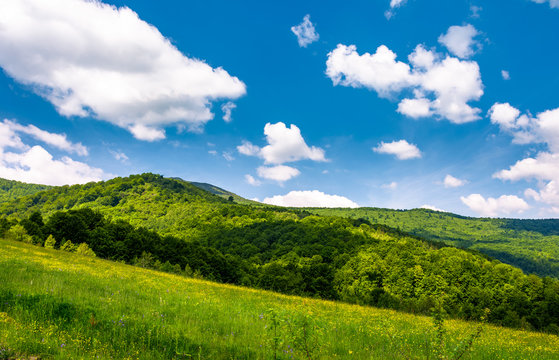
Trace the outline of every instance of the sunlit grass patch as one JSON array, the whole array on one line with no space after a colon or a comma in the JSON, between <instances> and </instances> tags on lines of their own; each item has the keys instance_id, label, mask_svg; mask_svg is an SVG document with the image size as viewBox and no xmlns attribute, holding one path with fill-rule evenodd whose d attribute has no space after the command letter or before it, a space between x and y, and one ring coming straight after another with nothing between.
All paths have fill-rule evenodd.
<instances>
[{"instance_id":1,"label":"sunlit grass patch","mask_svg":"<svg viewBox=\"0 0 559 360\"><path fill-rule=\"evenodd\" d=\"M0 347L18 356L39 356L45 359L115 358L150 359L268 359L276 357L281 359L296 358L328 359L332 358L365 359L432 358L433 323L431 318L393 311L284 295L183 277L0 239ZM487 326L463 359L559 359L559 338L552 335ZM478 324L460 321L445 321L448 336L445 345L450 350L475 329Z\"/></svg>"}]
</instances>

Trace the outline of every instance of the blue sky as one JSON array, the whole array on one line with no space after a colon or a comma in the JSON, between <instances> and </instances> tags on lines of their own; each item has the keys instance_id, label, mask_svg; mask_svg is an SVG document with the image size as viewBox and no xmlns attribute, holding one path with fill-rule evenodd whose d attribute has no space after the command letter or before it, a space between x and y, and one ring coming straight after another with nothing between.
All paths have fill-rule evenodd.
<instances>
[{"instance_id":1,"label":"blue sky","mask_svg":"<svg viewBox=\"0 0 559 360\"><path fill-rule=\"evenodd\" d=\"M281 205L358 206L413 208L425 206L471 216L514 217L557 217L559 212L559 15L558 0L467 1L395 0L353 1L347 4L331 1L236 2L232 1L109 1L101 2L24 0L0 4L0 177L55 185L77 183L148 172L215 184L243 196Z\"/></svg>"}]
</instances>

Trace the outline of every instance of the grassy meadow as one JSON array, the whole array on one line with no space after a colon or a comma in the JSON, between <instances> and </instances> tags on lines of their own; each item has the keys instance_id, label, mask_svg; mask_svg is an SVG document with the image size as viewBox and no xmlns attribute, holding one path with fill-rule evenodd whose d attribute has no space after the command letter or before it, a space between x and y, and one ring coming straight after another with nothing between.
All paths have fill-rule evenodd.
<instances>
[{"instance_id":1,"label":"grassy meadow","mask_svg":"<svg viewBox=\"0 0 559 360\"><path fill-rule=\"evenodd\" d=\"M274 293L192 279L12 241L0 240L0 359L98 359L332 359L435 359L435 332L432 318L361 306L281 295ZM559 336L502 328L485 325L480 336L461 359L559 359ZM445 321L444 354L458 353L463 343L478 328L480 324L449 320Z\"/></svg>"}]
</instances>

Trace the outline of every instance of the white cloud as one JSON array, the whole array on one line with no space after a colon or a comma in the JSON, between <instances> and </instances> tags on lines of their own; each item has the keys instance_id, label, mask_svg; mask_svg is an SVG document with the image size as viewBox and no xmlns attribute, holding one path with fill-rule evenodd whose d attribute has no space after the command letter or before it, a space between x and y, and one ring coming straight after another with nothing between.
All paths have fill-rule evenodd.
<instances>
[{"instance_id":1,"label":"white cloud","mask_svg":"<svg viewBox=\"0 0 559 360\"><path fill-rule=\"evenodd\" d=\"M34 91L52 103L63 116L95 117L127 129L139 139L151 141L165 137L162 127L173 124L182 124L196 130L214 117L209 107L214 99L235 99L245 94L245 85L238 78L230 76L223 68L213 68L201 60L186 57L153 26L141 20L135 12L128 8L119 8L96 1L72 0L43 1L39 0L0 1L0 65L6 73L17 81L33 87Z\"/></svg>"},{"instance_id":2,"label":"white cloud","mask_svg":"<svg viewBox=\"0 0 559 360\"><path fill-rule=\"evenodd\" d=\"M425 204L420 207L420 208L427 209L440 212L445 212L444 210L437 208L434 206L426 204Z\"/></svg>"},{"instance_id":3,"label":"white cloud","mask_svg":"<svg viewBox=\"0 0 559 360\"><path fill-rule=\"evenodd\" d=\"M427 99L423 98L418 98L414 99L404 99L399 103L397 111L402 114L415 119L432 115L433 111L431 109L431 101Z\"/></svg>"},{"instance_id":4,"label":"white cloud","mask_svg":"<svg viewBox=\"0 0 559 360\"><path fill-rule=\"evenodd\" d=\"M520 114L519 110L513 107L508 103L495 103L491 108L488 113L490 117L492 123L499 125L503 129L507 130L517 128L516 120L517 120Z\"/></svg>"},{"instance_id":5,"label":"white cloud","mask_svg":"<svg viewBox=\"0 0 559 360\"><path fill-rule=\"evenodd\" d=\"M263 200L264 203L281 206L292 207L330 207L334 208L339 207L350 208L354 208L358 207L358 204L345 197L336 195L329 195L317 190L313 190L311 191L292 191L285 195L277 195L272 197L268 197Z\"/></svg>"},{"instance_id":6,"label":"white cloud","mask_svg":"<svg viewBox=\"0 0 559 360\"><path fill-rule=\"evenodd\" d=\"M476 52L475 47L479 49L480 45L474 38L480 33L470 24L462 26L450 26L447 33L439 37L438 41L446 47L449 51L451 53L461 58L468 58Z\"/></svg>"},{"instance_id":7,"label":"white cloud","mask_svg":"<svg viewBox=\"0 0 559 360\"><path fill-rule=\"evenodd\" d=\"M51 185L59 185L83 183L100 180L109 176L100 169L91 167L84 163L76 161L66 156L56 160L44 147L36 145L32 147L24 144L16 132L20 127L26 130L30 130L39 140L46 142L53 139L52 137L45 137L45 133L50 134L35 127L22 126L10 121L0 122L0 173L3 178L31 183L35 183ZM71 147L65 151L72 151L75 149ZM56 145L65 144L55 141Z\"/></svg>"},{"instance_id":8,"label":"white cloud","mask_svg":"<svg viewBox=\"0 0 559 360\"><path fill-rule=\"evenodd\" d=\"M277 181L281 183L285 181L289 180L301 174L298 169L289 166L283 165L277 165L269 167L265 166L261 166L257 168L257 173L259 177L266 179Z\"/></svg>"},{"instance_id":9,"label":"white cloud","mask_svg":"<svg viewBox=\"0 0 559 360\"><path fill-rule=\"evenodd\" d=\"M383 45L379 46L374 54L365 53L361 55L358 54L355 45L346 46L339 43L336 48L328 54L326 75L332 79L334 86L339 85L357 88L362 87L375 90L381 96L386 97L398 92L414 83L414 79L410 71L410 65L396 60L396 54Z\"/></svg>"},{"instance_id":10,"label":"white cloud","mask_svg":"<svg viewBox=\"0 0 559 360\"><path fill-rule=\"evenodd\" d=\"M107 176L101 169L91 167L84 163L73 160L65 155L59 160L54 159L50 153L40 146L34 146L29 149L20 153L6 152L0 152L0 172L4 178L30 183L34 183L50 185L59 185L85 183L92 181L98 181Z\"/></svg>"},{"instance_id":11,"label":"white cloud","mask_svg":"<svg viewBox=\"0 0 559 360\"><path fill-rule=\"evenodd\" d=\"M390 19L394 14L395 9L400 7L404 5L407 1L408 0L390 0L390 9L385 12L385 14L384 14L387 19Z\"/></svg>"},{"instance_id":12,"label":"white cloud","mask_svg":"<svg viewBox=\"0 0 559 360\"><path fill-rule=\"evenodd\" d=\"M67 140L66 134L62 134L52 133L42 130L31 124L24 126L14 121L5 119L3 123L5 127L11 129L13 133L23 133L29 135L34 138L47 144L64 151L84 156L88 155L88 149L80 143L75 144ZM0 144L8 144L3 142Z\"/></svg>"},{"instance_id":13,"label":"white cloud","mask_svg":"<svg viewBox=\"0 0 559 360\"><path fill-rule=\"evenodd\" d=\"M122 163L126 163L129 159L127 155L121 151L110 151L110 152L116 160L122 162Z\"/></svg>"},{"instance_id":14,"label":"white cloud","mask_svg":"<svg viewBox=\"0 0 559 360\"><path fill-rule=\"evenodd\" d=\"M234 160L235 159L231 153L229 152L224 151L222 154L223 158L227 161L229 161L229 162Z\"/></svg>"},{"instance_id":15,"label":"white cloud","mask_svg":"<svg viewBox=\"0 0 559 360\"><path fill-rule=\"evenodd\" d=\"M390 143L381 142L377 147L373 148L373 151L384 154L390 154L395 155L398 159L403 160L417 158L421 158L421 153L417 146L409 143L405 140L401 140L397 141L394 141Z\"/></svg>"},{"instance_id":16,"label":"white cloud","mask_svg":"<svg viewBox=\"0 0 559 360\"><path fill-rule=\"evenodd\" d=\"M526 179L535 179L544 181L559 180L559 153L553 153L541 152L534 158L528 158L518 161L507 170L502 170L494 174L493 177L505 180L516 181Z\"/></svg>"},{"instance_id":17,"label":"white cloud","mask_svg":"<svg viewBox=\"0 0 559 360\"><path fill-rule=\"evenodd\" d=\"M532 0L533 2L541 4L549 2L550 7L553 8L559 8L559 0Z\"/></svg>"},{"instance_id":18,"label":"white cloud","mask_svg":"<svg viewBox=\"0 0 559 360\"><path fill-rule=\"evenodd\" d=\"M215 156L217 155L217 151L215 150L209 150L208 153Z\"/></svg>"},{"instance_id":19,"label":"white cloud","mask_svg":"<svg viewBox=\"0 0 559 360\"><path fill-rule=\"evenodd\" d=\"M0 149L9 148L21 149L25 149L26 145L22 142L20 137L16 133L15 129L10 125L13 123L7 120L4 120L4 122L0 123Z\"/></svg>"},{"instance_id":20,"label":"white cloud","mask_svg":"<svg viewBox=\"0 0 559 360\"><path fill-rule=\"evenodd\" d=\"M397 182L392 182L390 183L381 185L381 188L390 190L394 190L396 189L398 185Z\"/></svg>"},{"instance_id":21,"label":"white cloud","mask_svg":"<svg viewBox=\"0 0 559 360\"><path fill-rule=\"evenodd\" d=\"M223 113L223 120L226 122L230 122L232 121L232 117L231 116L232 110L236 108L236 104L235 104L232 102L227 102L221 106L221 109Z\"/></svg>"},{"instance_id":22,"label":"white cloud","mask_svg":"<svg viewBox=\"0 0 559 360\"><path fill-rule=\"evenodd\" d=\"M392 8L396 8L401 6L405 4L407 0L391 0L390 3L390 7Z\"/></svg>"},{"instance_id":23,"label":"white cloud","mask_svg":"<svg viewBox=\"0 0 559 360\"><path fill-rule=\"evenodd\" d=\"M363 87L376 91L381 97L389 97L397 95L404 90L413 90L415 99L403 98L398 107L398 111L403 114L415 118L435 115L439 118L443 118L458 124L473 121L480 119L480 109L471 107L468 102L478 100L483 94L483 87L479 67L476 62L463 60L452 57L442 58L437 54L419 44L408 58L413 69L406 63L396 60L396 54L382 44L373 55L367 53L359 55L354 45L347 46L340 44L328 54L326 75L330 77L335 86L339 85L358 88Z\"/></svg>"},{"instance_id":24,"label":"white cloud","mask_svg":"<svg viewBox=\"0 0 559 360\"><path fill-rule=\"evenodd\" d=\"M546 143L552 152L559 152L559 108L542 112L535 117L529 114L521 114L519 110L513 107L508 103L495 103L491 108L488 113L491 119L492 123L499 125L501 130L512 135L514 143L522 144L533 143Z\"/></svg>"},{"instance_id":25,"label":"white cloud","mask_svg":"<svg viewBox=\"0 0 559 360\"><path fill-rule=\"evenodd\" d=\"M164 139L166 137L164 129L153 128L155 127L146 126L142 124L136 124L129 127L128 130L132 133L134 137L140 140L150 141L150 142Z\"/></svg>"},{"instance_id":26,"label":"white cloud","mask_svg":"<svg viewBox=\"0 0 559 360\"><path fill-rule=\"evenodd\" d=\"M553 209L559 209L559 180L553 180L542 186L541 185L540 192L530 188L525 191L524 196L532 198L537 201L545 203L551 205ZM552 211L556 212L555 210Z\"/></svg>"},{"instance_id":27,"label":"white cloud","mask_svg":"<svg viewBox=\"0 0 559 360\"><path fill-rule=\"evenodd\" d=\"M248 174L246 174L245 177L246 182L251 185L254 186L260 186L261 184L261 182L253 177L252 175ZM257 199L256 201L258 201Z\"/></svg>"},{"instance_id":28,"label":"white cloud","mask_svg":"<svg viewBox=\"0 0 559 360\"><path fill-rule=\"evenodd\" d=\"M507 169L496 172L493 177L503 180L517 181L522 180L537 180L538 191L531 188L526 189L525 196L552 206L547 210L553 212L559 208L559 195L558 191L559 175L559 109L548 110L538 114L535 118L529 114L521 114L519 110L506 103L495 103L489 112L490 117L492 122L499 125L502 131L509 133L513 136L513 142L522 144L535 143L545 143L550 151L541 151L536 156L523 159L518 161Z\"/></svg>"},{"instance_id":29,"label":"white cloud","mask_svg":"<svg viewBox=\"0 0 559 360\"><path fill-rule=\"evenodd\" d=\"M501 70L501 75L504 80L510 80L510 76L509 72L505 70Z\"/></svg>"},{"instance_id":30,"label":"white cloud","mask_svg":"<svg viewBox=\"0 0 559 360\"><path fill-rule=\"evenodd\" d=\"M476 19L480 17L480 12L482 11L482 7L474 5L471 5L470 8L471 13L470 16L472 18L476 18Z\"/></svg>"},{"instance_id":31,"label":"white cloud","mask_svg":"<svg viewBox=\"0 0 559 360\"><path fill-rule=\"evenodd\" d=\"M274 124L266 123L264 130L268 144L262 148L256 146L249 142L245 141L236 149L242 154L252 156L257 156L263 159L266 164L282 164L288 162L293 162L306 159L316 161L327 161L325 157L323 149L314 146L309 147L302 136L299 128L292 123L289 128L282 122Z\"/></svg>"},{"instance_id":32,"label":"white cloud","mask_svg":"<svg viewBox=\"0 0 559 360\"><path fill-rule=\"evenodd\" d=\"M453 188L462 186L466 184L468 182L467 181L460 179L456 178L449 174L447 174L444 179L443 183L445 188Z\"/></svg>"},{"instance_id":33,"label":"white cloud","mask_svg":"<svg viewBox=\"0 0 559 360\"><path fill-rule=\"evenodd\" d=\"M468 102L480 99L483 94L483 86L481 79L479 67L477 63L472 61L466 61L451 57L447 57L441 61L435 63L425 71L418 74L422 89L435 95L435 99L432 102L432 111L441 117L447 119L453 123L459 124L474 121L480 119L480 109L471 107Z\"/></svg>"},{"instance_id":34,"label":"white cloud","mask_svg":"<svg viewBox=\"0 0 559 360\"><path fill-rule=\"evenodd\" d=\"M249 156L257 156L260 152L260 148L247 141L243 141L242 145L237 146L237 149L241 154Z\"/></svg>"},{"instance_id":35,"label":"white cloud","mask_svg":"<svg viewBox=\"0 0 559 360\"><path fill-rule=\"evenodd\" d=\"M292 123L288 129L282 121L275 124L266 123L264 130L268 144L260 150L260 154L267 164L281 164L287 162L291 162L306 159L317 161L326 161L324 154L324 150L313 146L309 148L302 136L299 128Z\"/></svg>"},{"instance_id":36,"label":"white cloud","mask_svg":"<svg viewBox=\"0 0 559 360\"><path fill-rule=\"evenodd\" d=\"M466 197L462 196L461 201L472 210L482 216L491 217L495 217L503 214L507 215L515 213L521 213L524 211L529 209L530 207L524 200L514 195L503 195L498 198L494 198L490 197L486 199L481 194L472 194Z\"/></svg>"},{"instance_id":37,"label":"white cloud","mask_svg":"<svg viewBox=\"0 0 559 360\"><path fill-rule=\"evenodd\" d=\"M313 42L318 41L319 35L316 31L314 26L310 20L310 15L306 14L304 17L302 23L296 26L291 27L291 31L297 36L299 47L306 47Z\"/></svg>"}]
</instances>

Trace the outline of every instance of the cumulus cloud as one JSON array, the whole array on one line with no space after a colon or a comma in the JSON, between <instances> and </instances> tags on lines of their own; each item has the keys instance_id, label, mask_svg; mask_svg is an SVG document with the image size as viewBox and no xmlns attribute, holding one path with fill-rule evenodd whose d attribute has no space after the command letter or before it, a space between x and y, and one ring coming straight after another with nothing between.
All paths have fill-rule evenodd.
<instances>
[{"instance_id":1,"label":"cumulus cloud","mask_svg":"<svg viewBox=\"0 0 559 360\"><path fill-rule=\"evenodd\" d=\"M34 91L52 103L60 114L66 116L93 117L110 122L128 130L138 139L152 141L165 138L163 127L173 124L185 125L191 129L198 129L214 117L209 107L214 99L235 99L245 94L245 84L221 68L213 68L203 61L185 56L153 26L140 19L134 11L126 7L118 8L98 1L70 0L44 1L38 0L0 1L0 65L8 75L19 82L32 87Z\"/></svg>"},{"instance_id":2,"label":"cumulus cloud","mask_svg":"<svg viewBox=\"0 0 559 360\"><path fill-rule=\"evenodd\" d=\"M281 183L291 179L301 174L298 169L289 166L283 165L277 165L275 166L261 166L257 168L257 172L258 176L262 178L276 181Z\"/></svg>"},{"instance_id":3,"label":"cumulus cloud","mask_svg":"<svg viewBox=\"0 0 559 360\"><path fill-rule=\"evenodd\" d=\"M468 182L467 181L460 179L456 178L449 174L447 174L444 179L443 183L445 188L453 188L462 186L466 184Z\"/></svg>"},{"instance_id":4,"label":"cumulus cloud","mask_svg":"<svg viewBox=\"0 0 559 360\"><path fill-rule=\"evenodd\" d=\"M294 162L302 160L327 161L324 150L314 146L309 147L302 136L299 128L293 124L288 127L282 122L274 124L268 123L265 125L264 132L268 144L262 148L246 141L237 147L238 152L244 155L251 156L256 156L264 160L264 164L273 166L262 166L257 169L258 175L262 178L274 180L281 182L286 181L300 174L299 170L295 168L287 166L283 166L284 163Z\"/></svg>"},{"instance_id":5,"label":"cumulus cloud","mask_svg":"<svg viewBox=\"0 0 559 360\"><path fill-rule=\"evenodd\" d=\"M166 138L164 129L153 128L155 127L146 126L142 124L136 124L127 128L132 133L134 137L140 140L151 141L149 142L160 140Z\"/></svg>"},{"instance_id":6,"label":"cumulus cloud","mask_svg":"<svg viewBox=\"0 0 559 360\"><path fill-rule=\"evenodd\" d=\"M504 80L510 80L510 76L509 72L505 70L501 70L501 75Z\"/></svg>"},{"instance_id":7,"label":"cumulus cloud","mask_svg":"<svg viewBox=\"0 0 559 360\"><path fill-rule=\"evenodd\" d=\"M292 191L285 195L277 195L272 197L268 197L263 200L264 203L281 206L292 207L327 207L336 208L340 207L347 208L355 208L359 205L346 197L335 195L329 195L317 190L313 190L311 191Z\"/></svg>"},{"instance_id":8,"label":"cumulus cloud","mask_svg":"<svg viewBox=\"0 0 559 360\"><path fill-rule=\"evenodd\" d=\"M535 117L529 114L521 114L520 110L516 109L508 103L495 103L491 108L488 113L492 123L498 125L501 130L512 135L514 143L522 144L533 143L546 143L549 148L552 152L559 152L559 108L542 112Z\"/></svg>"},{"instance_id":9,"label":"cumulus cloud","mask_svg":"<svg viewBox=\"0 0 559 360\"><path fill-rule=\"evenodd\" d=\"M315 146L309 147L302 136L300 130L296 125L292 124L288 128L282 121L275 124L268 123L265 125L264 132L268 145L261 148L245 140L237 149L241 154L251 156L257 156L263 159L266 164L282 164L288 162L293 162L306 159L316 161L326 161L324 150Z\"/></svg>"},{"instance_id":10,"label":"cumulus cloud","mask_svg":"<svg viewBox=\"0 0 559 360\"><path fill-rule=\"evenodd\" d=\"M506 103L495 103L489 112L492 123L497 124L501 130L512 135L514 143L526 144L531 143L545 143L550 151L540 151L536 156L523 159L518 161L507 169L496 172L493 177L503 180L515 181L526 180L537 180L538 190L530 188L526 189L525 196L542 203L552 205L551 212L559 207L558 182L559 184L559 109L548 110L538 114L534 117L529 114L523 114L517 109Z\"/></svg>"},{"instance_id":11,"label":"cumulus cloud","mask_svg":"<svg viewBox=\"0 0 559 360\"><path fill-rule=\"evenodd\" d=\"M246 182L251 185L254 186L260 186L261 184L261 182L253 177L252 175L248 174L246 174L245 177ZM258 201L257 199L256 201Z\"/></svg>"},{"instance_id":12,"label":"cumulus cloud","mask_svg":"<svg viewBox=\"0 0 559 360\"><path fill-rule=\"evenodd\" d=\"M381 142L377 147L373 148L373 151L383 154L391 154L396 156L400 160L404 160L416 158L421 158L421 153L417 146L409 143L405 140L400 140L398 141L394 141L389 143Z\"/></svg>"},{"instance_id":13,"label":"cumulus cloud","mask_svg":"<svg viewBox=\"0 0 559 360\"><path fill-rule=\"evenodd\" d=\"M313 146L309 148L302 136L299 128L292 123L288 129L284 123L279 122L275 124L266 123L264 131L268 145L260 149L260 156L264 159L266 164L281 164L286 162L290 162L307 159L317 161L326 161L324 154L324 150Z\"/></svg>"},{"instance_id":14,"label":"cumulus cloud","mask_svg":"<svg viewBox=\"0 0 559 360\"><path fill-rule=\"evenodd\" d=\"M406 98L401 101L398 107L398 112L413 118L425 117L434 115L438 118L445 119L458 124L479 120L480 109L471 107L467 102L479 100L483 93L483 87L478 63L448 56L443 58L438 54L419 45L415 49L408 57L409 63L396 60L397 55L384 45L379 46L374 54L365 53L360 56L355 45L348 46L340 44L328 54L326 74L332 81L335 86L339 85L358 88L362 87L376 91L380 97L394 97L405 90L413 90L414 98Z\"/></svg>"},{"instance_id":15,"label":"cumulus cloud","mask_svg":"<svg viewBox=\"0 0 559 360\"><path fill-rule=\"evenodd\" d=\"M235 104L232 102L227 102L221 106L221 109L223 113L223 120L226 122L231 122L232 120L232 115L231 117L232 110L236 108L236 104Z\"/></svg>"},{"instance_id":16,"label":"cumulus cloud","mask_svg":"<svg viewBox=\"0 0 559 360\"><path fill-rule=\"evenodd\" d=\"M310 14L305 15L301 24L291 27L291 31L295 34L298 40L299 47L306 47L310 44L319 40L319 35L316 31L315 27L310 20Z\"/></svg>"},{"instance_id":17,"label":"cumulus cloud","mask_svg":"<svg viewBox=\"0 0 559 360\"><path fill-rule=\"evenodd\" d=\"M431 101L427 99L423 98L417 98L413 99L404 99L399 103L397 111L402 114L415 119L430 116L433 112L431 108Z\"/></svg>"},{"instance_id":18,"label":"cumulus cloud","mask_svg":"<svg viewBox=\"0 0 559 360\"><path fill-rule=\"evenodd\" d=\"M76 161L67 156L56 159L44 148L38 145L30 146L24 143L17 133L19 131L23 132L22 128L31 132L31 136L49 145L71 152L75 152L77 148L66 145L71 144L65 137L44 136L45 134L58 135L45 132L35 127L22 126L10 121L0 122L0 173L3 178L25 182L52 185L59 185L83 183L100 180L109 176L100 169L92 167L82 162ZM66 143L59 140L64 139Z\"/></svg>"},{"instance_id":19,"label":"cumulus cloud","mask_svg":"<svg viewBox=\"0 0 559 360\"><path fill-rule=\"evenodd\" d=\"M333 82L335 86L339 85L357 88L362 87L375 90L381 96L387 97L408 87L416 81L410 71L410 65L396 60L396 54L383 45L379 46L374 54L366 53L359 55L355 45L346 46L339 43L336 48L328 54L326 74Z\"/></svg>"},{"instance_id":20,"label":"cumulus cloud","mask_svg":"<svg viewBox=\"0 0 559 360\"><path fill-rule=\"evenodd\" d=\"M489 217L495 217L501 215L509 215L515 213L521 213L530 208L530 206L522 199L514 195L503 195L498 198L494 198L490 197L486 199L481 194L472 194L466 197L462 196L461 201L473 211L482 216Z\"/></svg>"},{"instance_id":21,"label":"cumulus cloud","mask_svg":"<svg viewBox=\"0 0 559 360\"><path fill-rule=\"evenodd\" d=\"M559 0L530 0L536 3L542 4L547 3L549 3L549 6L552 8L558 8L559 10Z\"/></svg>"},{"instance_id":22,"label":"cumulus cloud","mask_svg":"<svg viewBox=\"0 0 559 360\"><path fill-rule=\"evenodd\" d=\"M450 26L446 34L441 35L437 41L442 44L449 50L449 52L461 58L468 58L472 56L481 45L474 38L480 33L470 24L462 26Z\"/></svg>"},{"instance_id":23,"label":"cumulus cloud","mask_svg":"<svg viewBox=\"0 0 559 360\"><path fill-rule=\"evenodd\" d=\"M546 181L555 180L559 180L559 153L551 153L543 152L538 154L535 158L527 158L517 162L507 170L502 170L492 175L496 178L504 180L516 181L524 179L534 179Z\"/></svg>"}]
</instances>

